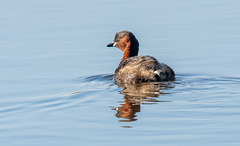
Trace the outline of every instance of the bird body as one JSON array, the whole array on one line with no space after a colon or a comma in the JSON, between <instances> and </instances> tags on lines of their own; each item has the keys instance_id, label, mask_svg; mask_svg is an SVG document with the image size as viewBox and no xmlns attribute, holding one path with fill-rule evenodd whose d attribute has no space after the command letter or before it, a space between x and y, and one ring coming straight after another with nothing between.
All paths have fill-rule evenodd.
<instances>
[{"instance_id":1,"label":"bird body","mask_svg":"<svg viewBox=\"0 0 240 146\"><path fill-rule=\"evenodd\" d=\"M123 55L122 59L120 63L116 69L114 78L117 84L131 84L147 82L153 82L170 81L175 79L175 74L173 70L167 65L163 63L159 63L157 59L153 57L148 55L144 56L136 56L138 55L139 45L138 41L135 36L131 32L127 31L122 31L117 33L116 34L114 40L114 41L108 44L107 47L116 47L123 51Z\"/></svg>"}]
</instances>

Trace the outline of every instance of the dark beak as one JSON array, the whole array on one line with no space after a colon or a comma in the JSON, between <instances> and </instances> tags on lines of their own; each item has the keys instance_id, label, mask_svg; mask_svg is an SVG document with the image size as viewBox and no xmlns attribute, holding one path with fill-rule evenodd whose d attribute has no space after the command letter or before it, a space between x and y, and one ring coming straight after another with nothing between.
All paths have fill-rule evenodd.
<instances>
[{"instance_id":1,"label":"dark beak","mask_svg":"<svg viewBox=\"0 0 240 146\"><path fill-rule=\"evenodd\" d=\"M115 42L110 42L112 43L107 44L107 47L113 47L114 43Z\"/></svg>"}]
</instances>

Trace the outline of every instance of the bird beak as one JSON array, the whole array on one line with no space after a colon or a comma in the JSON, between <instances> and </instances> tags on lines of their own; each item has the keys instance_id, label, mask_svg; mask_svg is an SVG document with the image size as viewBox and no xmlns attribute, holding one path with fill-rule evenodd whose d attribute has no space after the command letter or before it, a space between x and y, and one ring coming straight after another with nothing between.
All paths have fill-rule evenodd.
<instances>
[{"instance_id":1,"label":"bird beak","mask_svg":"<svg viewBox=\"0 0 240 146\"><path fill-rule=\"evenodd\" d=\"M110 42L112 43L107 44L107 47L114 47L114 42Z\"/></svg>"}]
</instances>

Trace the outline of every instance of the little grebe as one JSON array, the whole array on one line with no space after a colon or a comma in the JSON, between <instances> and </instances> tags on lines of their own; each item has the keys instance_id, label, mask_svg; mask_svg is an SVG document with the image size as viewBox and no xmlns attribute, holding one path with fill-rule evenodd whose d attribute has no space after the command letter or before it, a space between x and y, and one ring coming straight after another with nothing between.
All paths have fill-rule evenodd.
<instances>
[{"instance_id":1,"label":"little grebe","mask_svg":"<svg viewBox=\"0 0 240 146\"><path fill-rule=\"evenodd\" d=\"M126 31L120 31L122 32L117 32L115 36L114 41L108 44L107 47L116 47L123 51L123 57L119 65L116 69L115 72L115 76L114 78L117 84L130 84L146 82L153 82L170 81L175 79L175 74L173 70L167 65L163 63L159 63L157 59L151 56L136 56L138 55L139 45L138 41L132 32Z\"/></svg>"}]
</instances>

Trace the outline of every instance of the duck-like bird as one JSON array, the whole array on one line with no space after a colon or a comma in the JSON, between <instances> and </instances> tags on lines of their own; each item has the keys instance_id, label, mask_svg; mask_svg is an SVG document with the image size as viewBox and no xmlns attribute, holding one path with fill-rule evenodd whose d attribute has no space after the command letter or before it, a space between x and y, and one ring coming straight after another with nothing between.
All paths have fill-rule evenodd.
<instances>
[{"instance_id":1,"label":"duck-like bird","mask_svg":"<svg viewBox=\"0 0 240 146\"><path fill-rule=\"evenodd\" d=\"M113 41L106 46L109 47L116 47L123 51L123 56L121 61L119 65L116 69L114 78L117 84L133 84L147 82L156 82L167 81L171 81L175 79L175 74L173 70L167 65L163 63L159 63L157 59L153 57L148 55L146 56L136 56L138 55L139 47L139 43L138 41L132 32L126 31L120 31L122 32L117 32Z\"/></svg>"}]
</instances>

